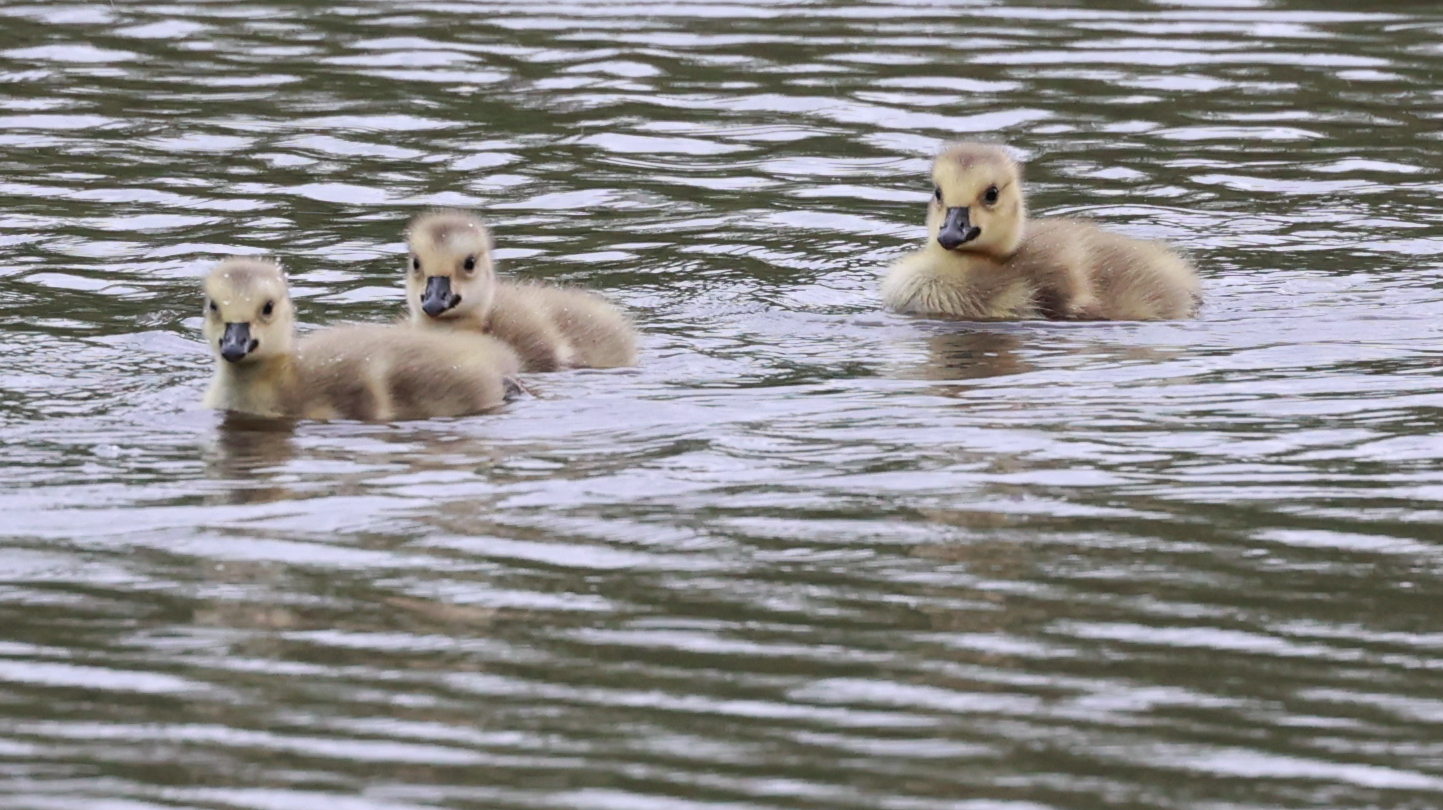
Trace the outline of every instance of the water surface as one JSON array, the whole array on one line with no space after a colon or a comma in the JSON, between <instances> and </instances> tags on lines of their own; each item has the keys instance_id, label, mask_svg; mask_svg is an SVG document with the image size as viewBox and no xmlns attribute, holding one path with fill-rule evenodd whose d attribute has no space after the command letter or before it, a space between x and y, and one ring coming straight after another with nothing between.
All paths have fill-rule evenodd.
<instances>
[{"instance_id":1,"label":"water surface","mask_svg":"<svg viewBox=\"0 0 1443 810\"><path fill-rule=\"evenodd\" d=\"M1289 2L835 3L127 2L0 3L0 614L0 804L23 810L566 808L625 810L1437 807L1443 799L1443 475L1438 127L1443 15L1428 4L1380 4L1359 13ZM634 314L645 335L640 369L535 376L536 395L491 416L391 425L260 423L199 410L211 362L199 335L198 277L220 254L276 254L288 264L306 325L397 315L406 218L434 204L473 207L493 222L507 273L604 291ZM1034 211L1089 216L1123 233L1172 240L1202 267L1208 305L1196 323L959 325L880 313L879 272L921 240L929 155L955 137L1004 140L1026 158Z\"/></svg>"}]
</instances>

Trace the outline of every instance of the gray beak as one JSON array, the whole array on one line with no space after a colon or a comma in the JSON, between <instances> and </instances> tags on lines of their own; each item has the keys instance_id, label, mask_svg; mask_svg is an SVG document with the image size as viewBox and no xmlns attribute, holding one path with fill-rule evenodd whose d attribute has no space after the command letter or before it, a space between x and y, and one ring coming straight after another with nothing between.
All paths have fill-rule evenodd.
<instances>
[{"instance_id":1,"label":"gray beak","mask_svg":"<svg viewBox=\"0 0 1443 810\"><path fill-rule=\"evenodd\" d=\"M258 340L250 338L250 326L249 322L237 323L231 323L227 322L219 344L221 357L230 363L237 363L258 347Z\"/></svg>"},{"instance_id":2,"label":"gray beak","mask_svg":"<svg viewBox=\"0 0 1443 810\"><path fill-rule=\"evenodd\" d=\"M427 279L426 286L421 296L421 303L422 309L428 316L437 317L461 302L461 295L451 293L451 278L444 276L432 276Z\"/></svg>"},{"instance_id":3,"label":"gray beak","mask_svg":"<svg viewBox=\"0 0 1443 810\"><path fill-rule=\"evenodd\" d=\"M971 226L968 207L955 207L946 209L945 218L937 237L939 244L947 250L953 250L966 243L974 240L980 236L981 227Z\"/></svg>"}]
</instances>

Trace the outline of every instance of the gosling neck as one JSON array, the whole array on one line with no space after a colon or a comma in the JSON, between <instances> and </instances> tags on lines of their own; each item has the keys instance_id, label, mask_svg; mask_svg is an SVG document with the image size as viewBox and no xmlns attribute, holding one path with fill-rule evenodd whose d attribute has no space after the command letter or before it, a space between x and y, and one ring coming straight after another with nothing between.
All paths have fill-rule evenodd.
<instances>
[{"instance_id":1,"label":"gosling neck","mask_svg":"<svg viewBox=\"0 0 1443 810\"><path fill-rule=\"evenodd\" d=\"M931 238L922 251L928 257L932 266L946 272L955 273L964 275L998 269L1005 263L1006 257L998 258L986 253L967 250L949 250L938 244L936 238Z\"/></svg>"},{"instance_id":2,"label":"gosling neck","mask_svg":"<svg viewBox=\"0 0 1443 810\"><path fill-rule=\"evenodd\" d=\"M206 404L213 408L243 412L257 415L277 417L287 415L296 390L296 358L292 352L242 364L234 364L219 359Z\"/></svg>"}]
</instances>

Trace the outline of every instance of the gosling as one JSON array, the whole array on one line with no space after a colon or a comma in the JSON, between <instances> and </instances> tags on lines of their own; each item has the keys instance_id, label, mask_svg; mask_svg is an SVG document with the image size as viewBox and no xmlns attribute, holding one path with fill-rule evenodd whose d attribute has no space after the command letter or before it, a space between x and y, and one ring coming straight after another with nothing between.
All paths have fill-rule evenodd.
<instances>
[{"instance_id":1,"label":"gosling","mask_svg":"<svg viewBox=\"0 0 1443 810\"><path fill-rule=\"evenodd\" d=\"M1002 148L988 144L962 143L947 146L933 163L932 176L935 186L927 217L929 238L923 249L900 259L890 268L881 286L885 306L898 312L984 320L1048 318L1062 320L1150 320L1192 318L1200 301L1200 287L1194 268L1162 243L1135 239L1105 231L1086 221L1066 218L1028 219L1019 167Z\"/></svg>"},{"instance_id":2,"label":"gosling","mask_svg":"<svg viewBox=\"0 0 1443 810\"><path fill-rule=\"evenodd\" d=\"M492 256L492 237L480 219L464 211L437 210L418 215L408 228L409 267L406 283L406 295L412 323L422 327L450 327L487 333L506 342L516 350L526 371L552 371L573 368L609 368L635 365L637 358L635 329L625 315L600 296L586 291L534 284L502 282L497 277Z\"/></svg>"},{"instance_id":3,"label":"gosling","mask_svg":"<svg viewBox=\"0 0 1443 810\"><path fill-rule=\"evenodd\" d=\"M204 406L267 417L391 421L467 415L497 408L522 390L515 380L520 364L514 352L500 341L481 335L443 337L400 325L352 325L322 329L297 341L294 336L294 311L285 276L277 263L265 260L232 257L219 263L204 280L204 335L218 362Z\"/></svg>"}]
</instances>

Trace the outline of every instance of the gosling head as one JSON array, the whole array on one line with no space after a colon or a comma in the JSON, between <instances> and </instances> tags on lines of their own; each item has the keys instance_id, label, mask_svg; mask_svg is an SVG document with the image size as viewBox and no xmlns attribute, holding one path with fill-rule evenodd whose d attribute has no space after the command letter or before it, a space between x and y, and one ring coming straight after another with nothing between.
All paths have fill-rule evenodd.
<instances>
[{"instance_id":1,"label":"gosling head","mask_svg":"<svg viewBox=\"0 0 1443 810\"><path fill-rule=\"evenodd\" d=\"M930 238L946 251L973 252L1000 259L1011 255L1021 244L1026 214L1019 167L1003 148L989 144L961 143L947 146L935 160L932 172L935 187L928 214Z\"/></svg>"},{"instance_id":2,"label":"gosling head","mask_svg":"<svg viewBox=\"0 0 1443 810\"><path fill-rule=\"evenodd\" d=\"M495 277L490 232L479 218L463 211L439 210L421 214L413 220L407 231L408 248L407 301L413 320L419 322L484 316L489 310L494 297Z\"/></svg>"},{"instance_id":3,"label":"gosling head","mask_svg":"<svg viewBox=\"0 0 1443 810\"><path fill-rule=\"evenodd\" d=\"M221 261L204 280L204 334L208 343L220 359L235 365L252 363L291 352L294 316L286 279L279 265L269 260L234 257Z\"/></svg>"}]
</instances>

